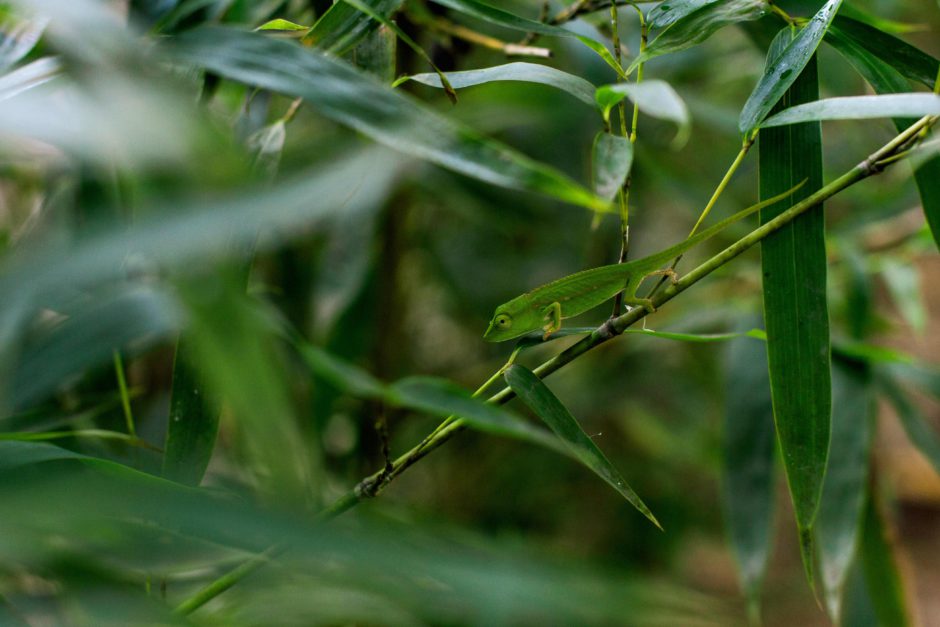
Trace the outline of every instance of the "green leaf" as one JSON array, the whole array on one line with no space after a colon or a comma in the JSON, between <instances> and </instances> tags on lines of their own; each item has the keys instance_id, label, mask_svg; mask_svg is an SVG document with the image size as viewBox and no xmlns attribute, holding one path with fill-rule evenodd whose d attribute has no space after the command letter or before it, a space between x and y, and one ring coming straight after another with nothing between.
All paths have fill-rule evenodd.
<instances>
[{"instance_id":1,"label":"green leaf","mask_svg":"<svg viewBox=\"0 0 940 627\"><path fill-rule=\"evenodd\" d=\"M592 167L594 191L599 197L612 201L621 189L629 176L633 160L633 144L629 138L615 135L601 131L595 137L592 150Z\"/></svg>"},{"instance_id":2,"label":"green leaf","mask_svg":"<svg viewBox=\"0 0 940 627\"><path fill-rule=\"evenodd\" d=\"M394 405L443 417L456 416L477 430L536 443L551 450L570 456L570 452L559 440L549 433L519 418L507 411L473 397L463 388L450 381L435 378L415 376L397 381L389 387L390 394L387 398L391 400Z\"/></svg>"},{"instance_id":3,"label":"green leaf","mask_svg":"<svg viewBox=\"0 0 940 627\"><path fill-rule=\"evenodd\" d=\"M309 453L305 448L284 374L284 360L263 306L246 295L244 270L224 270L211 276L211 290L197 281L181 284L179 292L189 315L186 355L191 357L192 372L210 393L209 406L225 403L232 424L251 465L256 468L265 496L302 504L308 493L311 479ZM181 436L186 438L170 462L191 463L188 468L174 467L176 473L191 481L205 460L214 437L215 419L200 413L185 417L202 423L194 424L192 432Z\"/></svg>"},{"instance_id":4,"label":"green leaf","mask_svg":"<svg viewBox=\"0 0 940 627\"><path fill-rule=\"evenodd\" d=\"M879 387L896 412L912 445L920 451L938 474L940 474L940 436L929 426L925 417L921 411L911 400L894 378L883 372L878 377Z\"/></svg>"},{"instance_id":5,"label":"green leaf","mask_svg":"<svg viewBox=\"0 0 940 627\"><path fill-rule=\"evenodd\" d=\"M474 0L431 0L437 4L450 8L461 13L484 21L489 23L521 32L560 37L571 37L576 39L596 53L622 78L626 77L621 66L606 47L602 44L592 39L553 25L521 17L490 5Z\"/></svg>"},{"instance_id":6,"label":"green leaf","mask_svg":"<svg viewBox=\"0 0 940 627\"><path fill-rule=\"evenodd\" d=\"M722 429L722 500L728 534L737 563L742 589L748 601L749 616L753 625L759 623L761 587L766 571L772 543L775 485L775 444L774 423L765 344L745 338L731 343L726 370L726 404Z\"/></svg>"},{"instance_id":7,"label":"green leaf","mask_svg":"<svg viewBox=\"0 0 940 627\"><path fill-rule=\"evenodd\" d=\"M860 558L871 605L879 625L889 625L893 627L905 627L912 624L910 611L907 606L905 587L884 520L872 496L868 500L864 522L864 528Z\"/></svg>"},{"instance_id":8,"label":"green leaf","mask_svg":"<svg viewBox=\"0 0 940 627\"><path fill-rule=\"evenodd\" d=\"M342 2L336 2L322 15L303 38L303 42L338 55L344 54L350 50L367 35L378 27L379 23L349 4ZM399 8L404 0L370 0L369 5L375 12L385 18L390 18Z\"/></svg>"},{"instance_id":9,"label":"green leaf","mask_svg":"<svg viewBox=\"0 0 940 627\"><path fill-rule=\"evenodd\" d=\"M900 39L869 25L848 17L837 16L834 21L826 38L834 43L837 38L849 43L866 52L879 61L888 65L907 78L933 89L938 71L938 60ZM908 91L908 89L896 89L890 91Z\"/></svg>"},{"instance_id":10,"label":"green leaf","mask_svg":"<svg viewBox=\"0 0 940 627\"><path fill-rule=\"evenodd\" d=\"M835 21L826 39L845 57L879 94L907 92L909 88L904 76L933 87L940 66L936 60L903 42L869 26L839 17ZM914 174L924 213L936 244L940 249L940 157L935 157L919 165ZM895 119L894 124L899 131L907 127L913 120Z\"/></svg>"},{"instance_id":11,"label":"green leaf","mask_svg":"<svg viewBox=\"0 0 940 627\"><path fill-rule=\"evenodd\" d=\"M206 68L225 77L282 93L304 98L325 117L348 126L389 147L494 185L537 192L599 211L606 211L608 204L558 171L534 161L427 108L414 99L384 87L340 61L291 42L231 29L209 28L186 33L175 40L172 50L178 58Z\"/></svg>"},{"instance_id":12,"label":"green leaf","mask_svg":"<svg viewBox=\"0 0 940 627\"><path fill-rule=\"evenodd\" d=\"M278 18L269 21L254 29L260 31L265 31L269 30L276 31L286 31L290 32L301 31L308 31L310 27L295 23L288 20Z\"/></svg>"},{"instance_id":13,"label":"green leaf","mask_svg":"<svg viewBox=\"0 0 940 627\"><path fill-rule=\"evenodd\" d=\"M827 120L854 120L896 117L919 117L927 115L940 115L940 95L924 93L907 93L902 94L830 98L791 107L767 118L760 126L764 128L793 124L803 122Z\"/></svg>"},{"instance_id":14,"label":"green leaf","mask_svg":"<svg viewBox=\"0 0 940 627\"><path fill-rule=\"evenodd\" d=\"M652 513L627 483L617 469L613 466L566 408L534 373L520 365L512 365L504 374L507 384L531 410L549 426L552 430L571 450L580 461L610 485L654 524L661 529L661 526Z\"/></svg>"},{"instance_id":15,"label":"green leaf","mask_svg":"<svg viewBox=\"0 0 940 627\"><path fill-rule=\"evenodd\" d=\"M29 334L27 343L20 348L16 367L8 380L11 404L14 409L23 410L46 399L66 381L110 360L114 349L132 346L136 352L148 348L162 339L172 336L182 323L183 313L177 303L164 292L148 288L134 287L118 290L116 294L103 295L90 304L83 306L63 306L58 312L63 315L61 320L43 325Z\"/></svg>"},{"instance_id":16,"label":"green leaf","mask_svg":"<svg viewBox=\"0 0 940 627\"><path fill-rule=\"evenodd\" d=\"M636 57L627 70L627 74L631 74L639 65L659 56L676 52L690 48L703 42L719 30L727 26L742 22L757 20L766 13L766 3L762 0L723 0L719 2L683 2L666 1L650 12L651 19L657 20L655 27L665 24L665 30L654 39L646 48L644 52Z\"/></svg>"},{"instance_id":17,"label":"green leaf","mask_svg":"<svg viewBox=\"0 0 940 627\"><path fill-rule=\"evenodd\" d=\"M547 432L532 425L505 410L472 397L466 390L449 381L427 377L410 377L387 386L365 371L321 349L295 337L294 343L304 360L313 371L339 389L357 397L381 401L391 406L420 411L444 418L454 416L463 420L470 426L479 430L535 443L566 455L570 455L568 449Z\"/></svg>"},{"instance_id":18,"label":"green leaf","mask_svg":"<svg viewBox=\"0 0 940 627\"><path fill-rule=\"evenodd\" d=\"M671 1L661 2L649 11L646 19L648 25L651 30L662 29L667 27L679 20L700 9L708 5L713 4L719 0L675 0Z\"/></svg>"},{"instance_id":19,"label":"green leaf","mask_svg":"<svg viewBox=\"0 0 940 627\"><path fill-rule=\"evenodd\" d=\"M192 341L184 335L177 342L171 387L170 403L162 469L163 476L173 481L187 485L198 486L202 480L214 450L219 427L220 409L211 399L210 394L204 382L197 374L197 368L193 361Z\"/></svg>"},{"instance_id":20,"label":"green leaf","mask_svg":"<svg viewBox=\"0 0 940 627\"><path fill-rule=\"evenodd\" d=\"M605 120L609 121L610 111L625 98L629 98L644 114L674 122L679 128L677 139L687 137L691 122L688 110L683 100L669 84L660 80L650 80L639 83L618 83L599 87L596 91L595 100L602 113Z\"/></svg>"},{"instance_id":21,"label":"green leaf","mask_svg":"<svg viewBox=\"0 0 940 627\"><path fill-rule=\"evenodd\" d=\"M523 62L514 62L497 66L466 71L448 72L446 75L452 86L458 89L492 82L505 81L529 82L551 86L567 92L592 107L596 106L594 98L595 86L588 81L578 76L545 65ZM439 77L433 73L424 73L408 76L404 76L395 81L395 86L410 80L434 87L440 88L442 84Z\"/></svg>"},{"instance_id":22,"label":"green leaf","mask_svg":"<svg viewBox=\"0 0 940 627\"><path fill-rule=\"evenodd\" d=\"M816 536L826 604L833 621L840 625L840 608L844 590L860 539L864 519L870 456L877 408L870 365L837 359L833 364L832 438L828 464L816 527Z\"/></svg>"},{"instance_id":23,"label":"green leaf","mask_svg":"<svg viewBox=\"0 0 940 627\"><path fill-rule=\"evenodd\" d=\"M2 440L0 444L0 476L11 474L15 475L16 471L32 466L54 462L75 462L95 470L104 475L114 478L129 480L142 489L158 489L162 494L193 495L195 491L113 461L86 455L62 448L48 443L11 440ZM69 516L63 516L65 520Z\"/></svg>"},{"instance_id":24,"label":"green leaf","mask_svg":"<svg viewBox=\"0 0 940 627\"><path fill-rule=\"evenodd\" d=\"M828 0L805 27L801 29L793 39L789 40L789 28L785 28L777 37L787 36L788 43L782 53L770 55L763 75L742 109L739 120L739 130L746 135L758 127L799 76L810 61L840 6L843 0Z\"/></svg>"},{"instance_id":25,"label":"green leaf","mask_svg":"<svg viewBox=\"0 0 940 627\"><path fill-rule=\"evenodd\" d=\"M826 295L827 267L824 214L820 207L801 216L763 241L761 247L764 311L768 343L769 369L776 427L799 531L804 565L812 588L813 576L812 529L819 503L829 448L831 400L829 325ZM794 203L806 198L822 186L822 147L820 123L811 122L761 131L759 145L759 182L761 199L769 198L790 188L801 181L808 181L790 198L761 211L761 224L768 222ZM818 99L818 82L815 56L799 63L799 75L786 83L791 86L777 105L778 109ZM781 50L784 57L793 55L793 43L788 44L790 32L785 30L775 40L768 58L768 75L781 65L775 54Z\"/></svg>"}]
</instances>

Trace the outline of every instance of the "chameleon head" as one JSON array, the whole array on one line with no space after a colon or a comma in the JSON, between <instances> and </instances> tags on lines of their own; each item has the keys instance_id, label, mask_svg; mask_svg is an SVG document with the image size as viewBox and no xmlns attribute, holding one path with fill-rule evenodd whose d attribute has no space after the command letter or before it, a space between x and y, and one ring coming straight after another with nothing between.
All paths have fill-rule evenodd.
<instances>
[{"instance_id":1,"label":"chameleon head","mask_svg":"<svg viewBox=\"0 0 940 627\"><path fill-rule=\"evenodd\" d=\"M516 336L512 331L513 321L512 316L497 309L484 335L484 340L495 342L506 340Z\"/></svg>"}]
</instances>

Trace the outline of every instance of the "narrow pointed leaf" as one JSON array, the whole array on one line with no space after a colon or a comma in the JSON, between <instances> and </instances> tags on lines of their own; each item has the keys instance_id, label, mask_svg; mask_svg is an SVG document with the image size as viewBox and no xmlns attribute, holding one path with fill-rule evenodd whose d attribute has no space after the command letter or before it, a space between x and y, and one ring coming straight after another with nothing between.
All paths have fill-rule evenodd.
<instances>
[{"instance_id":1,"label":"narrow pointed leaf","mask_svg":"<svg viewBox=\"0 0 940 627\"><path fill-rule=\"evenodd\" d=\"M877 93L884 94L905 92L910 89L905 77L920 81L932 88L938 72L938 62L919 50L868 25L847 21L840 17L836 19L827 39L856 69L869 83ZM924 213L936 244L940 249L940 156L935 156L916 168L914 175L920 196ZM894 124L899 131L907 127L913 120L895 119Z\"/></svg>"},{"instance_id":2,"label":"narrow pointed leaf","mask_svg":"<svg viewBox=\"0 0 940 627\"><path fill-rule=\"evenodd\" d=\"M537 444L569 456L571 452L548 432L538 428L503 409L474 398L464 389L449 381L427 377L410 377L387 386L367 372L311 344L295 341L297 347L308 366L323 378L339 389L358 397L382 401L388 405L427 413L444 418L454 416L465 421L468 425L476 429Z\"/></svg>"},{"instance_id":3,"label":"narrow pointed leaf","mask_svg":"<svg viewBox=\"0 0 940 627\"><path fill-rule=\"evenodd\" d=\"M746 135L757 128L800 75L813 56L843 0L828 0L806 26L802 28L779 55L768 55L773 60L768 63L762 77L742 109L739 120L739 130Z\"/></svg>"},{"instance_id":4,"label":"narrow pointed leaf","mask_svg":"<svg viewBox=\"0 0 940 627\"><path fill-rule=\"evenodd\" d=\"M652 513L594 442L583 430L577 421L557 398L534 373L522 366L514 365L505 372L505 379L510 387L528 407L552 429L555 433L571 450L580 461L610 485L656 526L662 528Z\"/></svg>"},{"instance_id":5,"label":"narrow pointed leaf","mask_svg":"<svg viewBox=\"0 0 940 627\"><path fill-rule=\"evenodd\" d=\"M841 15L836 17L827 36L827 40L838 38L850 43L891 67L906 78L920 83L933 89L940 63L937 59L900 39L862 22ZM908 91L906 88L892 91Z\"/></svg>"},{"instance_id":6,"label":"narrow pointed leaf","mask_svg":"<svg viewBox=\"0 0 940 627\"><path fill-rule=\"evenodd\" d=\"M649 43L645 51L636 57L627 70L628 75L639 65L659 56L688 49L705 41L721 28L741 22L757 20L766 13L766 3L762 0L723 0L719 2L664 2L651 12L651 20L659 16L654 15L658 9L660 15L672 12L673 18L659 18L658 26L664 21L669 22L665 30ZM680 10L685 14L677 17Z\"/></svg>"},{"instance_id":7,"label":"narrow pointed leaf","mask_svg":"<svg viewBox=\"0 0 940 627\"><path fill-rule=\"evenodd\" d=\"M833 362L832 440L827 469L816 527L817 542L826 606L835 623L840 625L840 609L843 593L858 546L864 519L870 456L877 408L870 366L863 363L840 360Z\"/></svg>"},{"instance_id":8,"label":"narrow pointed leaf","mask_svg":"<svg viewBox=\"0 0 940 627\"><path fill-rule=\"evenodd\" d=\"M911 615L907 602L904 583L887 526L873 498L869 497L866 510L860 558L871 606L874 612L878 625L889 625L893 627L906 627L912 624Z\"/></svg>"},{"instance_id":9,"label":"narrow pointed leaf","mask_svg":"<svg viewBox=\"0 0 940 627\"><path fill-rule=\"evenodd\" d=\"M338 55L348 52L367 35L378 27L379 23L346 2L336 2L320 17L314 25L303 37L303 42ZM369 6L377 13L388 19L401 5L403 0L369 0Z\"/></svg>"},{"instance_id":10,"label":"narrow pointed leaf","mask_svg":"<svg viewBox=\"0 0 940 627\"><path fill-rule=\"evenodd\" d=\"M569 202L600 211L607 210L607 203L553 168L534 161L507 147L447 118L399 92L384 87L340 61L291 42L233 29L209 28L190 32L178 38L172 48L177 58L207 68L224 77L305 99L324 116L352 128L389 147L494 185L542 193Z\"/></svg>"},{"instance_id":11,"label":"narrow pointed leaf","mask_svg":"<svg viewBox=\"0 0 940 627\"><path fill-rule=\"evenodd\" d=\"M647 23L650 29L654 30L666 28L677 21L706 6L717 2L720 0L674 0L676 1L662 2L656 5L647 15Z\"/></svg>"},{"instance_id":12,"label":"narrow pointed leaf","mask_svg":"<svg viewBox=\"0 0 940 627\"><path fill-rule=\"evenodd\" d=\"M564 91L592 107L596 106L594 96L595 88L593 84L578 76L545 65L523 62L514 62L497 66L466 71L448 72L446 76L452 86L458 89L492 82L507 81L529 82L551 86ZM395 84L410 80L434 87L443 87L440 78L432 72L401 77Z\"/></svg>"},{"instance_id":13,"label":"narrow pointed leaf","mask_svg":"<svg viewBox=\"0 0 940 627\"><path fill-rule=\"evenodd\" d=\"M751 624L759 623L761 587L766 571L772 543L775 487L775 432L765 343L747 338L731 342L726 370L726 405L722 430L722 497L726 527L737 564L742 589L747 599Z\"/></svg>"},{"instance_id":14,"label":"narrow pointed leaf","mask_svg":"<svg viewBox=\"0 0 940 627\"><path fill-rule=\"evenodd\" d=\"M203 380L198 375L190 340L185 335L177 341L171 388L170 403L162 469L163 477L187 485L198 486L202 480L214 450L219 427L220 409L212 400Z\"/></svg>"},{"instance_id":15,"label":"narrow pointed leaf","mask_svg":"<svg viewBox=\"0 0 940 627\"><path fill-rule=\"evenodd\" d=\"M629 138L601 132L595 138L592 151L592 166L594 190L599 197L612 201L617 195L629 176L633 160L633 145Z\"/></svg>"},{"instance_id":16,"label":"narrow pointed leaf","mask_svg":"<svg viewBox=\"0 0 940 627\"><path fill-rule=\"evenodd\" d=\"M776 428L800 535L804 564L812 588L813 574L812 529L818 507L829 447L831 399L829 325L826 295L827 268L824 215L821 207L801 216L763 241L761 246L764 310L768 349L768 359ZM769 198L802 181L808 181L790 198L761 211L761 224L771 220L794 203L810 195L822 186L822 156L820 123L811 122L761 131L759 144L760 198ZM782 108L818 99L818 83L815 57L811 56L800 64L800 74L794 78L777 107ZM789 33L786 29L775 40L768 58L768 68L780 67L775 53L792 54L792 43L788 45Z\"/></svg>"},{"instance_id":17,"label":"narrow pointed leaf","mask_svg":"<svg viewBox=\"0 0 940 627\"><path fill-rule=\"evenodd\" d=\"M897 117L921 117L927 115L940 115L940 95L924 93L907 93L903 94L830 98L791 107L769 117L761 124L761 128L781 126L803 122L827 120L855 120Z\"/></svg>"}]
</instances>

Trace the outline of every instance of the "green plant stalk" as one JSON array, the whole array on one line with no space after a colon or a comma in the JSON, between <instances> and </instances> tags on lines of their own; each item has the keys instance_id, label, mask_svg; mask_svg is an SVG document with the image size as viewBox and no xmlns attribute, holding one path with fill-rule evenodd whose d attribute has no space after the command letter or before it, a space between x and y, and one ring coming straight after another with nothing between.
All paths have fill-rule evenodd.
<instances>
[{"instance_id":1,"label":"green plant stalk","mask_svg":"<svg viewBox=\"0 0 940 627\"><path fill-rule=\"evenodd\" d=\"M910 143L916 141L920 132L931 127L938 121L938 117L926 116L916 122L853 168L807 198L793 206L701 264L664 290L651 297L655 308L659 307L746 251L802 214L851 186L882 171L896 161L887 161L894 155L907 149ZM389 470L384 469L365 478L352 490L346 493L317 515L316 521L326 522L351 509L367 498L375 497L392 481L419 460L442 445L468 426L463 420L449 417L422 442L396 459ZM638 307L607 321L583 339L539 366L533 372L543 379L598 346L620 335L629 327L649 314L645 307ZM175 610L176 615L187 615L228 589L263 565L273 556L284 550L284 545L275 545L212 582L181 603ZM507 386L486 401L498 405L505 404L515 396Z\"/></svg>"},{"instance_id":2,"label":"green plant stalk","mask_svg":"<svg viewBox=\"0 0 940 627\"><path fill-rule=\"evenodd\" d=\"M718 200L729 184L733 176L744 160L757 138L757 131L746 137L739 152L731 165L716 188L697 221L689 233L689 237L695 234L699 227L706 218ZM650 296L656 293L666 281L667 277L664 275L656 284L650 292ZM671 264L670 269L675 270L684 255L680 254Z\"/></svg>"},{"instance_id":3,"label":"green plant stalk","mask_svg":"<svg viewBox=\"0 0 940 627\"><path fill-rule=\"evenodd\" d=\"M627 260L629 251L629 205L632 177L629 172L619 192L621 225L621 251L618 262L623 263ZM619 109L622 135L629 138L631 144L636 145L639 111L638 103L634 103L631 127L629 135L626 126L626 114L625 104L622 99L619 104ZM621 64L621 55L618 30L618 14L616 4L611 4L611 19L615 37L614 42L618 64ZM640 55L646 50L648 36L648 28L642 12L639 8L635 7L638 13L641 29ZM619 316L622 311L623 294L618 294L614 300L612 316ZM644 64L638 64L636 83L641 83L643 79Z\"/></svg>"}]
</instances>

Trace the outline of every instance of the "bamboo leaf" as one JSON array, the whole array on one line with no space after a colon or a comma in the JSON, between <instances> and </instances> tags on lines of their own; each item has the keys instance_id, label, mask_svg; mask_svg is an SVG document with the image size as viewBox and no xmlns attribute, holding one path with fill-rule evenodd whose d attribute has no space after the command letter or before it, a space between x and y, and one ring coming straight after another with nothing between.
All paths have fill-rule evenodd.
<instances>
[{"instance_id":1,"label":"bamboo leaf","mask_svg":"<svg viewBox=\"0 0 940 627\"><path fill-rule=\"evenodd\" d=\"M816 527L820 564L827 608L834 622L840 624L840 608L845 587L859 543L864 519L870 456L877 408L870 365L838 359L833 364L832 442Z\"/></svg>"},{"instance_id":2,"label":"bamboo leaf","mask_svg":"<svg viewBox=\"0 0 940 627\"><path fill-rule=\"evenodd\" d=\"M828 0L809 22L792 40L788 40L786 47L780 54L768 55L768 61L763 75L742 109L739 120L739 130L746 135L757 128L800 75L813 56L843 0ZM789 34L789 28L784 30Z\"/></svg>"},{"instance_id":3,"label":"bamboo leaf","mask_svg":"<svg viewBox=\"0 0 940 627\"><path fill-rule=\"evenodd\" d=\"M170 337L182 324L183 313L177 303L162 291L140 287L121 290L109 297L103 297L84 307L63 307L59 312L66 314L60 322L44 325L30 334L29 340L21 349L15 370L11 374L8 382L11 404L14 409L23 410L45 399L59 388L63 382L109 360L114 349L133 345L136 350L144 349L165 338Z\"/></svg>"},{"instance_id":4,"label":"bamboo leaf","mask_svg":"<svg viewBox=\"0 0 940 627\"><path fill-rule=\"evenodd\" d=\"M623 69L607 48L601 43L560 27L521 17L488 4L474 0L432 0L434 3L495 25L526 33L533 33L543 35L559 37L571 37L576 39L600 56L620 77L626 78Z\"/></svg>"},{"instance_id":5,"label":"bamboo leaf","mask_svg":"<svg viewBox=\"0 0 940 627\"><path fill-rule=\"evenodd\" d=\"M896 117L919 117L927 115L940 115L940 95L923 93L907 93L903 94L830 98L791 107L769 117L761 124L761 128L781 126L803 122L827 120L854 120Z\"/></svg>"},{"instance_id":6,"label":"bamboo leaf","mask_svg":"<svg viewBox=\"0 0 940 627\"><path fill-rule=\"evenodd\" d=\"M836 19L827 39L856 69L878 93L887 94L908 91L909 87L903 76L924 82L932 88L940 66L936 60L900 40L866 25L841 18ZM940 249L940 155L921 164L913 173L921 199L923 210L936 244ZM912 120L897 119L893 122L899 131L908 126Z\"/></svg>"},{"instance_id":7,"label":"bamboo leaf","mask_svg":"<svg viewBox=\"0 0 940 627\"><path fill-rule=\"evenodd\" d=\"M576 420L564 406L536 375L523 366L513 365L505 372L505 378L509 386L530 409L549 426L552 430L570 449L576 458L611 486L656 526L662 528L652 513L594 442L583 430Z\"/></svg>"},{"instance_id":8,"label":"bamboo leaf","mask_svg":"<svg viewBox=\"0 0 940 627\"><path fill-rule=\"evenodd\" d=\"M214 450L219 427L220 408L213 402L203 380L198 375L190 340L185 335L177 341L171 388L170 403L162 469L163 476L173 481L187 485L198 486L202 480Z\"/></svg>"},{"instance_id":9,"label":"bamboo leaf","mask_svg":"<svg viewBox=\"0 0 940 627\"><path fill-rule=\"evenodd\" d=\"M596 135L593 143L592 156L592 169L595 194L610 201L615 198L629 177L633 159L633 144L629 138L610 134L605 132L601 132Z\"/></svg>"},{"instance_id":10,"label":"bamboo leaf","mask_svg":"<svg viewBox=\"0 0 940 627\"><path fill-rule=\"evenodd\" d=\"M765 343L744 339L730 343L726 370L726 404L722 429L722 499L726 526L737 563L742 589L747 599L751 624L758 624L760 616L760 593L770 554L773 526L775 483L775 434Z\"/></svg>"},{"instance_id":11,"label":"bamboo leaf","mask_svg":"<svg viewBox=\"0 0 940 627\"><path fill-rule=\"evenodd\" d=\"M379 23L349 4L342 2L336 2L322 15L302 39L304 43L338 55L344 54L350 50L367 35L378 27ZM369 5L377 14L389 19L399 8L404 0L369 0Z\"/></svg>"},{"instance_id":12,"label":"bamboo leaf","mask_svg":"<svg viewBox=\"0 0 940 627\"><path fill-rule=\"evenodd\" d=\"M592 107L596 106L594 98L595 86L581 77L545 65L523 62L514 62L497 66L466 71L448 72L446 76L452 86L458 89L492 82L507 81L529 82L551 86L566 92ZM404 76L395 81L395 86L410 80L434 87L443 87L440 79L435 73L423 73L408 76Z\"/></svg>"},{"instance_id":13,"label":"bamboo leaf","mask_svg":"<svg viewBox=\"0 0 940 627\"><path fill-rule=\"evenodd\" d=\"M595 100L603 115L605 121L609 121L611 110L626 97L630 99L642 112L653 117L674 122L679 128L678 137L687 137L692 120L683 100L669 84L660 80L650 80L639 83L618 83L599 87L596 91Z\"/></svg>"},{"instance_id":14,"label":"bamboo leaf","mask_svg":"<svg viewBox=\"0 0 940 627\"><path fill-rule=\"evenodd\" d=\"M700 9L708 5L713 4L719 0L674 0L676 1L661 2L649 11L646 19L648 25L651 30L662 29L667 27L679 20Z\"/></svg>"},{"instance_id":15,"label":"bamboo leaf","mask_svg":"<svg viewBox=\"0 0 940 627\"><path fill-rule=\"evenodd\" d=\"M466 390L449 381L427 377L410 377L389 385L382 383L363 370L315 346L295 338L294 343L304 360L313 371L339 389L358 397L381 401L391 406L418 411L445 418L453 415L466 421L468 425L476 429L537 444L569 456L569 450L550 434L521 419L505 410L472 397Z\"/></svg>"},{"instance_id":16,"label":"bamboo leaf","mask_svg":"<svg viewBox=\"0 0 940 627\"><path fill-rule=\"evenodd\" d=\"M599 211L606 211L608 204L558 171L534 161L427 108L411 98L382 86L340 61L290 42L232 29L208 28L187 33L176 39L172 49L177 58L206 68L222 76L274 91L303 98L327 118L350 127L385 145L474 178L499 186L538 192Z\"/></svg>"},{"instance_id":17,"label":"bamboo leaf","mask_svg":"<svg viewBox=\"0 0 940 627\"><path fill-rule=\"evenodd\" d=\"M676 52L690 48L703 42L719 30L727 26L742 22L757 20L766 14L767 6L763 0L723 0L719 2L698 0L690 2L678 1L661 2L649 15L654 28L661 27L666 28L646 48L644 52L636 57L627 70L628 75L641 64L659 56Z\"/></svg>"},{"instance_id":18,"label":"bamboo leaf","mask_svg":"<svg viewBox=\"0 0 940 627\"><path fill-rule=\"evenodd\" d=\"M874 498L870 496L865 514L861 551L862 568L871 605L879 625L890 625L894 627L905 627L912 624L910 611L907 606L904 584L885 522L875 503Z\"/></svg>"},{"instance_id":19,"label":"bamboo leaf","mask_svg":"<svg viewBox=\"0 0 940 627\"><path fill-rule=\"evenodd\" d=\"M812 529L819 503L829 448L831 399L829 327L826 287L827 265L823 210L817 207L763 241L761 246L764 312L768 343L768 358L776 428L801 540L801 547L807 577L813 587ZM759 143L760 198L768 198L790 188L800 181L809 180L791 198L761 211L761 224L766 223L791 205L822 187L822 155L820 126L818 122L762 130ZM778 109L819 99L815 56L799 63L799 75L786 83L791 86L777 105ZM785 29L774 41L768 56L768 77L781 67L777 54L792 58L794 53L789 31ZM818 14L815 22L825 21Z\"/></svg>"},{"instance_id":20,"label":"bamboo leaf","mask_svg":"<svg viewBox=\"0 0 940 627\"><path fill-rule=\"evenodd\" d=\"M841 39L864 51L879 61L888 65L908 79L921 83L929 88L933 88L938 72L938 60L902 40L872 26L841 15L836 17L827 36L827 40ZM908 91L906 88L892 91Z\"/></svg>"}]
</instances>

